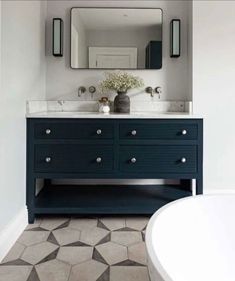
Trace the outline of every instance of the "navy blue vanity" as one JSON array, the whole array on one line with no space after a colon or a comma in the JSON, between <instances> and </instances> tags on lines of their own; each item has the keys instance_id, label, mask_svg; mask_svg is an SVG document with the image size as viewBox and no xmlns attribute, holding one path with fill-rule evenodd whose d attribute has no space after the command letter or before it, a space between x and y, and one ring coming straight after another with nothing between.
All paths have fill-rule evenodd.
<instances>
[{"instance_id":1,"label":"navy blue vanity","mask_svg":"<svg viewBox=\"0 0 235 281\"><path fill-rule=\"evenodd\" d=\"M203 119L190 118L174 119L119 119L114 117L109 119L71 118L27 118L27 204L29 215L29 223L33 222L36 214L151 214L165 204L174 200L191 195L191 179L196 179L196 193L201 194L203 190L202 179L203 137ZM51 183L51 179L175 179L180 180L181 185L85 185L81 186L55 185ZM44 186L37 195L36 179L44 179Z\"/></svg>"}]
</instances>

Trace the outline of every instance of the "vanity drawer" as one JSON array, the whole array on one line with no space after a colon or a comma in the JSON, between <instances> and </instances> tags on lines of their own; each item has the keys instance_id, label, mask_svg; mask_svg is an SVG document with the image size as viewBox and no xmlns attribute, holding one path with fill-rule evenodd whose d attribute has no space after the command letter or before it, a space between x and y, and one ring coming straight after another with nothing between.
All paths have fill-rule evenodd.
<instances>
[{"instance_id":1,"label":"vanity drawer","mask_svg":"<svg viewBox=\"0 0 235 281\"><path fill-rule=\"evenodd\" d=\"M42 172L47 173L51 172L56 173L60 172L65 173L98 173L109 172L113 170L113 147L110 145L96 145L58 144L47 144L43 145L35 145L35 152L34 150L35 157L34 168L35 172Z\"/></svg>"},{"instance_id":2,"label":"vanity drawer","mask_svg":"<svg viewBox=\"0 0 235 281\"><path fill-rule=\"evenodd\" d=\"M114 135L114 128L113 124L107 123L107 124L96 122L73 122L69 121L65 122L60 122L48 122L36 123L34 129L34 137L37 139L112 139Z\"/></svg>"},{"instance_id":3,"label":"vanity drawer","mask_svg":"<svg viewBox=\"0 0 235 281\"><path fill-rule=\"evenodd\" d=\"M194 140L198 138L198 129L197 124L193 124L177 123L161 123L155 122L147 123L143 124L136 123L124 124L120 124L120 131L119 135L121 139L145 139L176 140Z\"/></svg>"},{"instance_id":4,"label":"vanity drawer","mask_svg":"<svg viewBox=\"0 0 235 281\"><path fill-rule=\"evenodd\" d=\"M135 146L121 146L120 149L119 168L121 172L136 173L197 173L197 146L166 145L154 146Z\"/></svg>"}]
</instances>

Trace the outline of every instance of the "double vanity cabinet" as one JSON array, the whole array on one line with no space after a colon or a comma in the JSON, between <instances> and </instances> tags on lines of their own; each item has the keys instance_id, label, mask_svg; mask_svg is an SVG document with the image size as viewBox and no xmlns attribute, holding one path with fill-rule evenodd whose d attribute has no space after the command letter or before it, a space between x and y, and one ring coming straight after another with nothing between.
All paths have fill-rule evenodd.
<instances>
[{"instance_id":1,"label":"double vanity cabinet","mask_svg":"<svg viewBox=\"0 0 235 281\"><path fill-rule=\"evenodd\" d=\"M191 180L196 179L196 193L201 194L203 189L202 184L202 154L203 124L202 119L192 118L119 118L115 115L104 118L99 117L95 118L83 117L54 118L53 115L47 116L34 115L27 117L27 204L29 215L29 223L33 222L36 214L152 214L160 207L169 202L192 194ZM52 179L91 179L94 183L94 179L170 179L181 180L179 185L164 184L160 185L100 185L54 185ZM40 192L36 192L36 179L44 179L44 185Z\"/></svg>"}]
</instances>

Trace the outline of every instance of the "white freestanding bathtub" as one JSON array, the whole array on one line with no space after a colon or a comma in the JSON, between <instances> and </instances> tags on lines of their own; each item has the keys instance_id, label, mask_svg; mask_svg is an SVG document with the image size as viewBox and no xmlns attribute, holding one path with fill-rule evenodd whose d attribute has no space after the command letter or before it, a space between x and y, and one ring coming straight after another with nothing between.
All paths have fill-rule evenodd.
<instances>
[{"instance_id":1,"label":"white freestanding bathtub","mask_svg":"<svg viewBox=\"0 0 235 281\"><path fill-rule=\"evenodd\" d=\"M209 195L205 196L196 196L178 200L171 203L158 210L152 217L147 227L146 236L146 245L147 249L149 270L151 281L235 281L235 195Z\"/></svg>"}]
</instances>

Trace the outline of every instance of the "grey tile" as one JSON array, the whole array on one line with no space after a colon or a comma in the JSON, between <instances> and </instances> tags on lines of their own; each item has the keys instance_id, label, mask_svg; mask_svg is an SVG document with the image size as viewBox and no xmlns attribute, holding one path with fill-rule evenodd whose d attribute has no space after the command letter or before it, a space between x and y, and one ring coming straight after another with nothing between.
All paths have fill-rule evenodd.
<instances>
[{"instance_id":1,"label":"grey tile","mask_svg":"<svg viewBox=\"0 0 235 281\"><path fill-rule=\"evenodd\" d=\"M29 263L34 265L38 263L54 251L59 247L49 242L42 242L42 243L34 245L27 247L23 254L21 258L25 261Z\"/></svg>"},{"instance_id":2,"label":"grey tile","mask_svg":"<svg viewBox=\"0 0 235 281\"><path fill-rule=\"evenodd\" d=\"M69 247L73 247L77 246L82 247L87 247L91 246L80 241L78 241L76 242L64 245L63 246Z\"/></svg>"},{"instance_id":3,"label":"grey tile","mask_svg":"<svg viewBox=\"0 0 235 281\"><path fill-rule=\"evenodd\" d=\"M36 244L46 241L49 235L49 231L24 231L23 233L18 240L18 242L26 246L30 246Z\"/></svg>"},{"instance_id":4,"label":"grey tile","mask_svg":"<svg viewBox=\"0 0 235 281\"><path fill-rule=\"evenodd\" d=\"M1 266L0 269L0 281L26 281L29 276L31 271L33 267L31 266Z\"/></svg>"},{"instance_id":5,"label":"grey tile","mask_svg":"<svg viewBox=\"0 0 235 281\"><path fill-rule=\"evenodd\" d=\"M39 277L35 269L36 268L33 268L27 280L28 281L40 281Z\"/></svg>"},{"instance_id":6,"label":"grey tile","mask_svg":"<svg viewBox=\"0 0 235 281\"><path fill-rule=\"evenodd\" d=\"M144 265L131 260L125 260L125 261L115 264L112 265L114 266L146 266Z\"/></svg>"},{"instance_id":7,"label":"grey tile","mask_svg":"<svg viewBox=\"0 0 235 281\"><path fill-rule=\"evenodd\" d=\"M53 231L53 235L55 236L56 240L59 244L63 246L64 245L72 243L79 241L80 235L80 231L73 229L67 227L67 228L58 229Z\"/></svg>"},{"instance_id":8,"label":"grey tile","mask_svg":"<svg viewBox=\"0 0 235 281\"><path fill-rule=\"evenodd\" d=\"M109 229L100 221L102 220L98 220L97 227L102 228L109 231Z\"/></svg>"},{"instance_id":9,"label":"grey tile","mask_svg":"<svg viewBox=\"0 0 235 281\"><path fill-rule=\"evenodd\" d=\"M94 248L93 252L92 259L97 261L108 265L108 263L106 261L96 249Z\"/></svg>"},{"instance_id":10,"label":"grey tile","mask_svg":"<svg viewBox=\"0 0 235 281\"><path fill-rule=\"evenodd\" d=\"M141 242L142 242L142 237L140 232L132 231L116 231L111 233L111 241L117 243L121 245L128 246Z\"/></svg>"},{"instance_id":11,"label":"grey tile","mask_svg":"<svg viewBox=\"0 0 235 281\"><path fill-rule=\"evenodd\" d=\"M111 233L109 233L109 234L99 241L96 245L104 244L105 243L111 241Z\"/></svg>"},{"instance_id":12,"label":"grey tile","mask_svg":"<svg viewBox=\"0 0 235 281\"><path fill-rule=\"evenodd\" d=\"M39 227L41 223L42 219L40 218L36 218L34 223L33 224L29 224L26 228L26 230L29 230L33 228Z\"/></svg>"},{"instance_id":13,"label":"grey tile","mask_svg":"<svg viewBox=\"0 0 235 281\"><path fill-rule=\"evenodd\" d=\"M11 261L1 264L0 265L1 266L13 266L11 265L18 266L30 265L32 264L20 259L16 259L16 260Z\"/></svg>"},{"instance_id":14,"label":"grey tile","mask_svg":"<svg viewBox=\"0 0 235 281\"><path fill-rule=\"evenodd\" d=\"M127 252L127 248L124 246L116 244L112 242L107 242L107 243L100 245L96 246L96 248L103 258L107 261L109 265L115 264L117 263L125 260L128 259Z\"/></svg>"},{"instance_id":15,"label":"grey tile","mask_svg":"<svg viewBox=\"0 0 235 281\"><path fill-rule=\"evenodd\" d=\"M81 236L80 241L89 245L91 245L93 246L100 242L109 232L107 230L96 227L91 230L93 231L91 231L87 229L81 232Z\"/></svg>"},{"instance_id":16,"label":"grey tile","mask_svg":"<svg viewBox=\"0 0 235 281\"><path fill-rule=\"evenodd\" d=\"M70 276L69 281L95 281L100 277L101 277L108 267L108 266L102 263L98 262L94 260L90 260L90 261L85 262L72 267L71 273Z\"/></svg>"},{"instance_id":17,"label":"grey tile","mask_svg":"<svg viewBox=\"0 0 235 281\"><path fill-rule=\"evenodd\" d=\"M59 250L57 257L57 259L63 261L72 265L75 265L92 259L93 247L61 247Z\"/></svg>"},{"instance_id":18,"label":"grey tile","mask_svg":"<svg viewBox=\"0 0 235 281\"><path fill-rule=\"evenodd\" d=\"M16 242L12 248L10 250L7 255L2 261L2 263L4 263L19 259L25 248L25 246L17 242Z\"/></svg>"},{"instance_id":19,"label":"grey tile","mask_svg":"<svg viewBox=\"0 0 235 281\"><path fill-rule=\"evenodd\" d=\"M53 217L47 217L49 218L44 218L41 223L40 226L41 227L45 229L50 230L50 231L55 229L59 227L68 221L68 218L64 218L58 217L57 218Z\"/></svg>"},{"instance_id":20,"label":"grey tile","mask_svg":"<svg viewBox=\"0 0 235 281\"><path fill-rule=\"evenodd\" d=\"M149 281L149 277L147 267L129 266L111 266L110 269L110 281Z\"/></svg>"},{"instance_id":21,"label":"grey tile","mask_svg":"<svg viewBox=\"0 0 235 281\"><path fill-rule=\"evenodd\" d=\"M97 219L87 218L72 218L69 224L69 227L72 228L79 230L89 230L95 228L97 225Z\"/></svg>"},{"instance_id":22,"label":"grey tile","mask_svg":"<svg viewBox=\"0 0 235 281\"><path fill-rule=\"evenodd\" d=\"M137 230L141 231L141 230L145 229L146 226L150 218L148 217L129 217L127 218L126 219L126 227L127 227Z\"/></svg>"},{"instance_id":23,"label":"grey tile","mask_svg":"<svg viewBox=\"0 0 235 281\"><path fill-rule=\"evenodd\" d=\"M112 231L115 230L120 229L125 227L125 219L123 218L117 218L113 217L111 218L101 218L100 220L108 229Z\"/></svg>"},{"instance_id":24,"label":"grey tile","mask_svg":"<svg viewBox=\"0 0 235 281\"><path fill-rule=\"evenodd\" d=\"M109 281L110 279L110 270L109 266L106 270L96 281Z\"/></svg>"},{"instance_id":25,"label":"grey tile","mask_svg":"<svg viewBox=\"0 0 235 281\"><path fill-rule=\"evenodd\" d=\"M37 274L38 274L40 281L66 281L68 280L71 268L71 266L61 261L57 260L52 260L35 266Z\"/></svg>"},{"instance_id":26,"label":"grey tile","mask_svg":"<svg viewBox=\"0 0 235 281\"><path fill-rule=\"evenodd\" d=\"M129 259L138 263L146 265L147 261L146 249L144 241L140 243L136 244L128 247L128 253Z\"/></svg>"},{"instance_id":27,"label":"grey tile","mask_svg":"<svg viewBox=\"0 0 235 281\"><path fill-rule=\"evenodd\" d=\"M43 263L56 259L59 249L60 248L57 249L44 258L40 261L37 263L39 264Z\"/></svg>"},{"instance_id":28,"label":"grey tile","mask_svg":"<svg viewBox=\"0 0 235 281\"><path fill-rule=\"evenodd\" d=\"M59 244L56 239L53 233L50 233L50 234L47 239L47 241L53 244L58 245L59 245Z\"/></svg>"}]
</instances>

